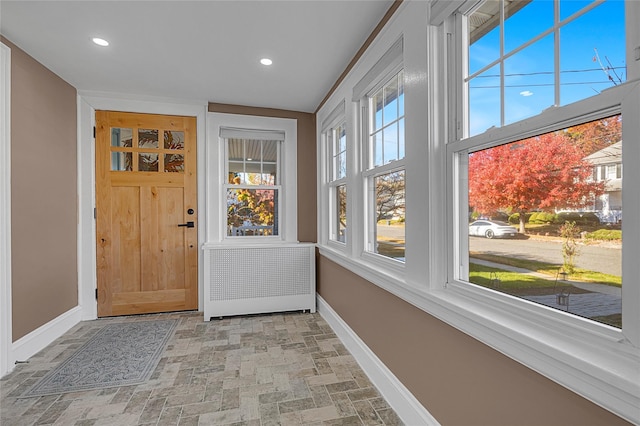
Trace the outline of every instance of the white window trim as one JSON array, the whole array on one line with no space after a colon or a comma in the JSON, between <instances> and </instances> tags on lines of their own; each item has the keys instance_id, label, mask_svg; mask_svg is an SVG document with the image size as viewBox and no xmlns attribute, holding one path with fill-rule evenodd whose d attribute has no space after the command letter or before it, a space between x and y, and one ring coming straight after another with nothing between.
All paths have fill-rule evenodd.
<instances>
[{"instance_id":1,"label":"white window trim","mask_svg":"<svg viewBox=\"0 0 640 426\"><path fill-rule=\"evenodd\" d=\"M12 314L11 291L12 280L11 265L11 48L0 42L0 348L0 378L13 370Z\"/></svg>"},{"instance_id":2,"label":"white window trim","mask_svg":"<svg viewBox=\"0 0 640 426\"><path fill-rule=\"evenodd\" d=\"M297 120L290 119L220 113L207 113L207 142L206 191L206 242L203 246L225 244L235 245L250 244L272 244L281 242L292 243L298 242L297 237ZM220 128L249 129L256 129L260 131L284 132L284 139L280 151L281 160L280 167L281 190L279 196L282 209L279 215L279 236L270 236L226 237L226 203L221 202L226 198L225 188L226 152L226 140L220 137Z\"/></svg>"},{"instance_id":3,"label":"white window trim","mask_svg":"<svg viewBox=\"0 0 640 426\"><path fill-rule=\"evenodd\" d=\"M462 73L459 63L446 55L456 47L451 13L463 3L471 6L477 0L448 2L437 15L438 25L449 15L442 26L424 28L424 15L419 2L405 2L354 70L339 87L337 96L346 96L376 59L372 56L382 54L402 32L405 37L405 82L406 122L407 180L421 179L424 184L419 190L409 184L407 190L417 196L407 208L408 215L426 211L424 231L413 228L410 242L417 249L408 251L406 279L383 266L363 259L361 248L356 245L345 253L328 244L319 244L320 255L537 372L633 423L640 424L640 353L637 345L629 341L620 330L519 300L516 307L504 303L511 297L465 284L447 283L447 267L454 227L448 213L453 202L452 190L442 190L445 183L452 189L452 157L447 156L445 142L456 140L461 127L455 117L465 117L460 103L450 101L445 88ZM633 46L640 45L640 27L634 25L640 15L640 2L627 2L627 38ZM640 153L629 152L625 146L625 157L631 165L625 169L625 180L640 183ZM359 142L358 101L346 110L349 135ZM356 207L349 206L349 213L362 211L360 180L351 174L350 196L356 200ZM625 194L625 208L640 211L640 190L627 188ZM623 264L632 269L631 276L640 277L640 263L634 257L631 249L623 253ZM640 225L628 222L624 223L625 244L631 239L639 243ZM640 77L640 61L630 58L627 64L629 82ZM355 153L349 161L349 166L359 166L360 156L358 143L353 142ZM622 309L629 311L628 303L639 304L639 297L626 294ZM640 111L628 105L622 110L623 116L640 116ZM635 310L633 322L640 325L640 311ZM358 241L363 236L350 233L351 241ZM318 112L319 118L324 117L328 107ZM556 328L560 322L565 324L563 331ZM627 93L627 98L639 95L635 93ZM322 157L318 154L320 174ZM323 233L319 226L319 243ZM566 115L571 105L562 110ZM324 220L320 211L320 226Z\"/></svg>"},{"instance_id":4,"label":"white window trim","mask_svg":"<svg viewBox=\"0 0 640 426\"><path fill-rule=\"evenodd\" d=\"M347 235L346 242L339 242L335 235L335 196L338 186L344 185L347 190L347 205L348 207L351 197L348 177L351 172L349 161L349 156L351 132L346 122L345 103L343 98L321 122L320 133L320 142L318 151L319 167L319 186L318 190L319 206L327 206L319 216L321 222L319 229L321 243L331 245L335 250L346 251L349 243L351 230L347 226ZM344 124L347 130L346 134L347 144L345 153L347 168L345 176L332 181L334 164L333 137L335 137L335 128ZM349 214L349 208L347 207L347 214ZM347 224L351 223L347 219Z\"/></svg>"},{"instance_id":5,"label":"white window trim","mask_svg":"<svg viewBox=\"0 0 640 426\"><path fill-rule=\"evenodd\" d=\"M590 400L634 423L640 423L640 316L640 287L637 282L640 275L640 267L632 255L640 250L640 226L632 221L623 222L625 249L623 253L623 274L626 284L623 291L623 330L605 325L461 281L456 278L469 272L458 268L468 268L468 249L465 228L460 224L465 223L466 215L462 210L467 202L466 180L459 180L459 164L466 159L469 152L563 128L569 125L581 123L622 112L625 147L625 162L634 166L640 159L640 123L632 118L640 114L640 83L636 80L609 89L596 96L562 107L553 107L535 116L501 128L495 128L467 139L454 140L447 145L446 164L450 167L447 174L448 236L449 246L448 281L441 298L452 304L465 318L447 312L443 319L505 354ZM640 181L640 172L635 170L624 177L631 184L624 187L625 212L632 217L640 215L640 195L630 186ZM456 47L456 58L463 58L466 54L460 42ZM458 123L465 122L467 113L458 107ZM463 81L462 67L458 65L457 81ZM450 87L450 98L456 99L457 87ZM458 33L465 38L458 25ZM459 107L464 103L457 98Z\"/></svg>"},{"instance_id":6,"label":"white window trim","mask_svg":"<svg viewBox=\"0 0 640 426\"><path fill-rule=\"evenodd\" d=\"M377 253L371 250L372 245L377 244L376 227L373 212L375 200L375 194L374 179L379 176L398 171L404 170L406 179L406 155L401 159L378 166L373 165L370 139L371 131L370 127L371 113L371 97L385 86L389 80L405 69L402 59L403 45L403 38L401 38L387 51L383 57L365 77L356 86L361 92L365 86L366 91L359 100L361 137L357 144L360 155L360 162L361 168L358 172L359 183L363 188L363 201L361 213L362 219L360 223L364 224L361 257L364 261L383 265L398 275L404 277L406 263ZM372 71L379 73L376 78ZM362 84L367 80L367 85Z\"/></svg>"},{"instance_id":7,"label":"white window trim","mask_svg":"<svg viewBox=\"0 0 640 426\"><path fill-rule=\"evenodd\" d=\"M206 150L205 137L205 121L207 105L205 101L180 100L154 97L90 91L79 91L77 100L78 118L78 142L77 146L78 168L78 203L79 207L78 220L78 298L82 313L82 320L91 320L97 318L97 304L95 298L95 289L97 288L96 239L94 211L95 203L95 145L93 135L96 110L111 110L115 111L172 115L195 116L197 123L197 150L199 154L197 159L198 199L198 217L203 218L204 183L205 163L203 154ZM199 310L203 305L203 253L201 252L198 259L198 278ZM205 230L202 219L198 225L198 242L204 241Z\"/></svg>"},{"instance_id":8,"label":"white window trim","mask_svg":"<svg viewBox=\"0 0 640 426\"><path fill-rule=\"evenodd\" d=\"M238 185L228 183L226 177L222 183L223 187L220 203L226 208L227 193L229 189L264 190L274 190L278 192L277 203L277 235L257 236L231 236L227 234L226 225L223 236L224 240L229 241L239 240L248 241L274 240L278 241L282 240L280 233L283 224L281 211L285 201L280 197L283 195L282 176L281 177L282 146L285 136L284 132L270 132L274 134L273 139L259 134L265 132L243 132L248 135L237 134L238 139L256 139L277 141L278 145L277 151L276 170L276 182L272 185L253 185L245 183ZM224 152L224 177L229 176L229 151L228 142L230 137L222 134L220 136L220 142L223 146ZM227 223L226 209L222 219ZM249 136L250 133L254 133L256 136ZM223 128L223 134L225 129Z\"/></svg>"}]
</instances>

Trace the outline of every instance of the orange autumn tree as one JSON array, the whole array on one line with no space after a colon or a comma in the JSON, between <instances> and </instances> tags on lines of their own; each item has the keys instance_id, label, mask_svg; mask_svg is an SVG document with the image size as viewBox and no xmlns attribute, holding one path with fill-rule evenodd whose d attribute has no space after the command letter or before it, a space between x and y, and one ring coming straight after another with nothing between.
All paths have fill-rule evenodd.
<instances>
[{"instance_id":1,"label":"orange autumn tree","mask_svg":"<svg viewBox=\"0 0 640 426\"><path fill-rule=\"evenodd\" d=\"M567 128L564 132L571 139L573 143L579 147L585 156L589 155L604 148L622 140L622 127L621 114L590 122L581 124Z\"/></svg>"},{"instance_id":2,"label":"orange autumn tree","mask_svg":"<svg viewBox=\"0 0 640 426\"><path fill-rule=\"evenodd\" d=\"M601 195L605 187L602 182L591 181L592 167L584 158L584 153L564 131L550 133L476 152L469 155L469 205L480 213L487 214L497 211L519 213L520 220L519 233L525 233L525 214L533 210L543 210L581 208L593 202L596 196Z\"/></svg>"}]
</instances>

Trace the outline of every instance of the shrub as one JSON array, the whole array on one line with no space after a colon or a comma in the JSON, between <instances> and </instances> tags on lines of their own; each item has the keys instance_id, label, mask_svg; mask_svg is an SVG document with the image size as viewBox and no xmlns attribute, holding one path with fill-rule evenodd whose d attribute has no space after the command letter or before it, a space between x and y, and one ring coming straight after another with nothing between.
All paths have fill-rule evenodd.
<instances>
[{"instance_id":1,"label":"shrub","mask_svg":"<svg viewBox=\"0 0 640 426\"><path fill-rule=\"evenodd\" d=\"M514 213L509 216L508 221L511 224L519 224L520 222L520 214L518 213ZM526 213L525 216L525 223L529 223L532 214L530 213Z\"/></svg>"},{"instance_id":2,"label":"shrub","mask_svg":"<svg viewBox=\"0 0 640 426\"><path fill-rule=\"evenodd\" d=\"M576 241L579 237L581 229L577 227L575 222L565 222L560 228L560 234L563 239L562 249L563 261L564 259L563 268L564 272L570 275L575 272L575 259L579 254L579 250Z\"/></svg>"},{"instance_id":3,"label":"shrub","mask_svg":"<svg viewBox=\"0 0 640 426\"><path fill-rule=\"evenodd\" d=\"M622 240L622 230L613 230L601 229L596 231L588 233L585 236L586 239L591 240L607 241Z\"/></svg>"},{"instance_id":4,"label":"shrub","mask_svg":"<svg viewBox=\"0 0 640 426\"><path fill-rule=\"evenodd\" d=\"M534 212L529 219L529 223L536 224L549 224L554 222L556 215L552 213L544 212Z\"/></svg>"},{"instance_id":5,"label":"shrub","mask_svg":"<svg viewBox=\"0 0 640 426\"><path fill-rule=\"evenodd\" d=\"M595 213L591 212L562 212L557 214L555 219L555 223L562 224L569 222L574 222L578 225L599 225L600 221L598 217Z\"/></svg>"}]
</instances>

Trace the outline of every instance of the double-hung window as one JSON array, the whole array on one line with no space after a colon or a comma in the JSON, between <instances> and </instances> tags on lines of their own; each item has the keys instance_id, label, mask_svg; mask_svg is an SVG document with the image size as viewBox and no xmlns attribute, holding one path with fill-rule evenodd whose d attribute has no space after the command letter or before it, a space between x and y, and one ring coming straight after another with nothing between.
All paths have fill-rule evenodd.
<instances>
[{"instance_id":1,"label":"double-hung window","mask_svg":"<svg viewBox=\"0 0 640 426\"><path fill-rule=\"evenodd\" d=\"M365 213L367 217L367 238L364 250L404 262L405 256L405 152L404 129L404 72L401 70L381 82L367 97L366 133L363 141L364 165L362 175L366 188Z\"/></svg>"},{"instance_id":2,"label":"double-hung window","mask_svg":"<svg viewBox=\"0 0 640 426\"><path fill-rule=\"evenodd\" d=\"M624 181L636 182L635 158L639 158L640 87L636 76L627 75L627 59L632 57L626 43L629 32L625 31L625 1L523 1L495 0L465 3L469 6L456 15L457 53L449 53L459 72L448 96L458 105L456 134L447 145L451 183L452 244L449 258L449 286L473 297L497 317L511 312L523 320L523 327L503 323L506 335L537 339L548 332L539 353L547 354L546 346L576 356L574 344L589 342L580 356L589 358L609 380L586 379L582 382L549 371L559 371L557 363L567 369L559 358L549 362L547 374L601 404L634 418L633 408L622 401L637 390L637 382L627 389L611 379L623 370L631 375L640 344L640 288L637 261L629 261L640 248L640 232L636 223L629 224L621 219L624 204L625 218L637 222L639 197L623 184L622 169L626 161ZM538 338L528 334L528 324L541 324ZM540 367L533 355L521 354L526 363ZM609 361L606 352L615 353L621 361Z\"/></svg>"},{"instance_id":3,"label":"double-hung window","mask_svg":"<svg viewBox=\"0 0 640 426\"><path fill-rule=\"evenodd\" d=\"M226 163L224 190L226 210L226 237L256 237L275 236L279 235L281 203L280 152L284 135L278 135L274 132L255 132L244 136L242 131L222 128L221 135L225 141Z\"/></svg>"},{"instance_id":4,"label":"double-hung window","mask_svg":"<svg viewBox=\"0 0 640 426\"><path fill-rule=\"evenodd\" d=\"M347 133L346 122L344 116L344 103L342 103L336 111L338 116L333 120L334 124L329 126L324 132L323 136L326 144L326 155L328 196L329 220L329 240L342 243L346 243L348 226L347 225Z\"/></svg>"}]
</instances>

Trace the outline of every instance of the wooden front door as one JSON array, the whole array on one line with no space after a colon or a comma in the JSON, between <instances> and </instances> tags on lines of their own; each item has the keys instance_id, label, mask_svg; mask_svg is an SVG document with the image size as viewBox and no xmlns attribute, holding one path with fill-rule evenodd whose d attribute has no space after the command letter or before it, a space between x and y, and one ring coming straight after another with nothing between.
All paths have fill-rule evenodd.
<instances>
[{"instance_id":1,"label":"wooden front door","mask_svg":"<svg viewBox=\"0 0 640 426\"><path fill-rule=\"evenodd\" d=\"M102 111L96 111L96 200L98 317L197 309L197 227L196 158L196 119L192 117L169 116Z\"/></svg>"}]
</instances>

